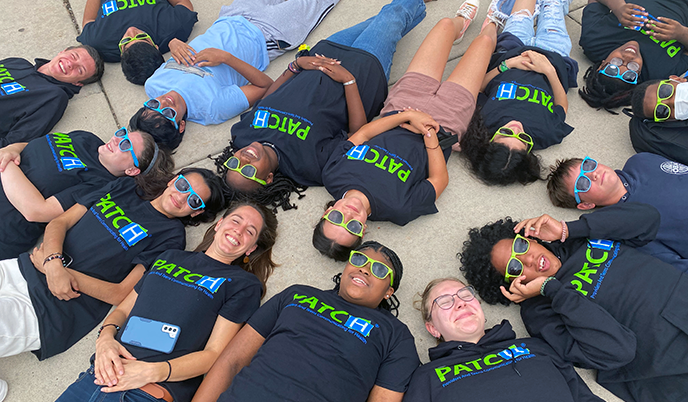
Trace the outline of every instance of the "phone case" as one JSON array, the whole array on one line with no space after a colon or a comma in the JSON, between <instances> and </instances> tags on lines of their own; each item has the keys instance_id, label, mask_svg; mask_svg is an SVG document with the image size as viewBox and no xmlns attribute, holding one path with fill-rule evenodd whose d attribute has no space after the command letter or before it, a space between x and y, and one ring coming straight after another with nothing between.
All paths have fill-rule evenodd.
<instances>
[{"instance_id":1,"label":"phone case","mask_svg":"<svg viewBox=\"0 0 688 402\"><path fill-rule=\"evenodd\" d=\"M122 343L128 344L157 351L168 354L172 352L180 334L180 328L178 326L136 316L131 316L122 334L121 339Z\"/></svg>"}]
</instances>

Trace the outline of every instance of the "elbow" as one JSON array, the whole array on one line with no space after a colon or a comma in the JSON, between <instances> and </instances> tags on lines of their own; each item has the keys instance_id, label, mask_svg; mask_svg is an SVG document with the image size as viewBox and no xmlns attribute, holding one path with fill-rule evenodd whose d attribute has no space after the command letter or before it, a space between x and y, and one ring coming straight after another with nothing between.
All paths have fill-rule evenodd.
<instances>
[{"instance_id":1,"label":"elbow","mask_svg":"<svg viewBox=\"0 0 688 402\"><path fill-rule=\"evenodd\" d=\"M25 219L29 222L37 223L46 222L50 221L50 219L45 219L45 218L41 212L42 211L34 210L27 210L25 211L21 211Z\"/></svg>"}]
</instances>

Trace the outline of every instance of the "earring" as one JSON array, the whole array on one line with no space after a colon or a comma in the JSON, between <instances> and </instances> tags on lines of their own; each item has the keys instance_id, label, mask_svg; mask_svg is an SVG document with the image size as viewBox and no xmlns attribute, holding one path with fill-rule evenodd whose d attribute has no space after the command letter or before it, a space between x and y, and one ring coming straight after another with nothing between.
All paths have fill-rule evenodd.
<instances>
[{"instance_id":1,"label":"earring","mask_svg":"<svg viewBox=\"0 0 688 402\"><path fill-rule=\"evenodd\" d=\"M243 263L247 264L248 262L249 264L249 257L250 256L246 255L243 260Z\"/></svg>"},{"instance_id":2,"label":"earring","mask_svg":"<svg viewBox=\"0 0 688 402\"><path fill-rule=\"evenodd\" d=\"M390 299L388 298L391 296L387 295L385 297L386 299Z\"/></svg>"}]
</instances>

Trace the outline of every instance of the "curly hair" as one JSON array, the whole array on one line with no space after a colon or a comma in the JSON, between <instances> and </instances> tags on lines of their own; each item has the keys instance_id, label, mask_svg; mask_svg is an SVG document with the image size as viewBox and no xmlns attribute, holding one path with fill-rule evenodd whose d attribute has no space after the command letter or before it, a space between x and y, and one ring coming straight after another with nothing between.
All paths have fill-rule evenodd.
<instances>
[{"instance_id":1,"label":"curly hair","mask_svg":"<svg viewBox=\"0 0 688 402\"><path fill-rule=\"evenodd\" d=\"M236 259L232 264L240 267L246 271L255 275L262 282L262 293L261 298L265 296L267 281L278 265L272 259L272 249L276 241L277 235L278 220L272 211L262 205L249 201L240 201L231 204L225 213L222 218L224 218L239 208L245 206L251 207L259 213L263 220L263 225L260 230L259 236L256 242L257 248L250 254L248 262L244 262L244 257L243 255ZM215 225L211 225L207 230L202 241L194 250L196 252L206 252L214 240L215 233Z\"/></svg>"},{"instance_id":2,"label":"curly hair","mask_svg":"<svg viewBox=\"0 0 688 402\"><path fill-rule=\"evenodd\" d=\"M375 241L367 241L356 248L356 251L360 251L362 252L369 249L382 253L390 263L390 267L393 271L394 279L392 287L396 292L400 285L403 274L403 265L397 254L392 250L381 244ZM398 316L398 308L400 305L399 301L395 294L391 294L393 295L388 299L383 298L378 307L389 311L396 316ZM339 292L342 272L340 273L331 278L335 284L334 290Z\"/></svg>"},{"instance_id":3,"label":"curly hair","mask_svg":"<svg viewBox=\"0 0 688 402\"><path fill-rule=\"evenodd\" d=\"M350 246L343 246L330 239L325 236L323 228L326 220L321 218L316 226L315 224L312 240L312 244L321 254L341 262L346 261L350 254L350 252L360 246L362 241L362 237L357 237L354 243ZM326 210L334 205L336 201L333 199L326 203L324 210Z\"/></svg>"},{"instance_id":4,"label":"curly hair","mask_svg":"<svg viewBox=\"0 0 688 402\"><path fill-rule=\"evenodd\" d=\"M593 64L585 73L584 78L586 85L579 89L578 93L589 106L598 109L603 109L613 114L619 114L609 109L630 105L631 101L632 92L636 85L627 83L617 78L609 77L603 74L599 74L598 70L602 63L602 61Z\"/></svg>"},{"instance_id":5,"label":"curly hair","mask_svg":"<svg viewBox=\"0 0 688 402\"><path fill-rule=\"evenodd\" d=\"M476 108L466 133L460 138L461 153L467 160L474 175L488 185L506 185L518 182L525 185L542 179L540 175L540 157L522 150L513 150L503 144L490 141L494 133L487 129L480 113L480 109Z\"/></svg>"},{"instance_id":6,"label":"curly hair","mask_svg":"<svg viewBox=\"0 0 688 402\"><path fill-rule=\"evenodd\" d=\"M555 206L563 208L576 208L578 204L575 198L567 187L565 181L570 175L571 169L582 162L583 160L579 158L568 158L570 159L558 160L556 161L556 165L550 167L550 172L547 178L547 191L551 202Z\"/></svg>"},{"instance_id":7,"label":"curly hair","mask_svg":"<svg viewBox=\"0 0 688 402\"><path fill-rule=\"evenodd\" d=\"M633 115L642 119L654 119L654 115L645 116L644 103L646 92L649 86L660 83L663 80L650 80L644 82L640 84L634 89L632 93L631 104Z\"/></svg>"},{"instance_id":8,"label":"curly hair","mask_svg":"<svg viewBox=\"0 0 688 402\"><path fill-rule=\"evenodd\" d=\"M254 191L250 192L245 192L231 187L223 180L226 194L231 194L233 198L238 199L251 200L257 203L272 207L275 214L280 206L285 211L292 209L297 209L296 205L290 202L291 193L296 193L299 200L306 195L302 193L308 188L298 184L291 179L276 171L273 177L273 182L261 187ZM215 158L209 157L214 160L217 172L223 179L226 175L228 170L223 164L239 150L235 147L231 138L228 146L224 148L221 154Z\"/></svg>"},{"instance_id":9,"label":"curly hair","mask_svg":"<svg viewBox=\"0 0 688 402\"><path fill-rule=\"evenodd\" d=\"M143 85L148 78L164 63L164 58L160 51L154 46L147 42L137 41L128 46L121 55L121 65L122 71L128 81L137 85Z\"/></svg>"},{"instance_id":10,"label":"curly hair","mask_svg":"<svg viewBox=\"0 0 688 402\"><path fill-rule=\"evenodd\" d=\"M462 265L460 269L469 283L474 287L482 299L489 304L498 304L508 305L512 302L501 293L500 286L505 284L504 275L498 272L491 261L493 247L501 240L515 238L514 228L516 224L509 216L493 223L488 224L480 228L471 228L468 233L469 239L465 241L461 252L457 254Z\"/></svg>"}]
</instances>

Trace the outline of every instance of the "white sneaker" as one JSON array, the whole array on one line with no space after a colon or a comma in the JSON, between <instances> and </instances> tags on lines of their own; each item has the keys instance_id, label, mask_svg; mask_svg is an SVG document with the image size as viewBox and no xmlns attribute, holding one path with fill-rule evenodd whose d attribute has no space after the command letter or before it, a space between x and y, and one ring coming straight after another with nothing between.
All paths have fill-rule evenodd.
<instances>
[{"instance_id":1,"label":"white sneaker","mask_svg":"<svg viewBox=\"0 0 688 402\"><path fill-rule=\"evenodd\" d=\"M5 398L8 392L8 384L4 380L0 379L0 402L4 401Z\"/></svg>"},{"instance_id":2,"label":"white sneaker","mask_svg":"<svg viewBox=\"0 0 688 402\"><path fill-rule=\"evenodd\" d=\"M506 21L511 13L515 1L511 0L492 0L487 13L486 18L482 25L481 29L491 22L497 26L498 31L504 28Z\"/></svg>"},{"instance_id":3,"label":"white sneaker","mask_svg":"<svg viewBox=\"0 0 688 402\"><path fill-rule=\"evenodd\" d=\"M452 43L455 45L461 42L467 29L475 18L478 12L479 8L480 0L465 0L461 5L459 9L456 13L456 17L464 17L464 24L462 29L460 32L458 38Z\"/></svg>"}]
</instances>

